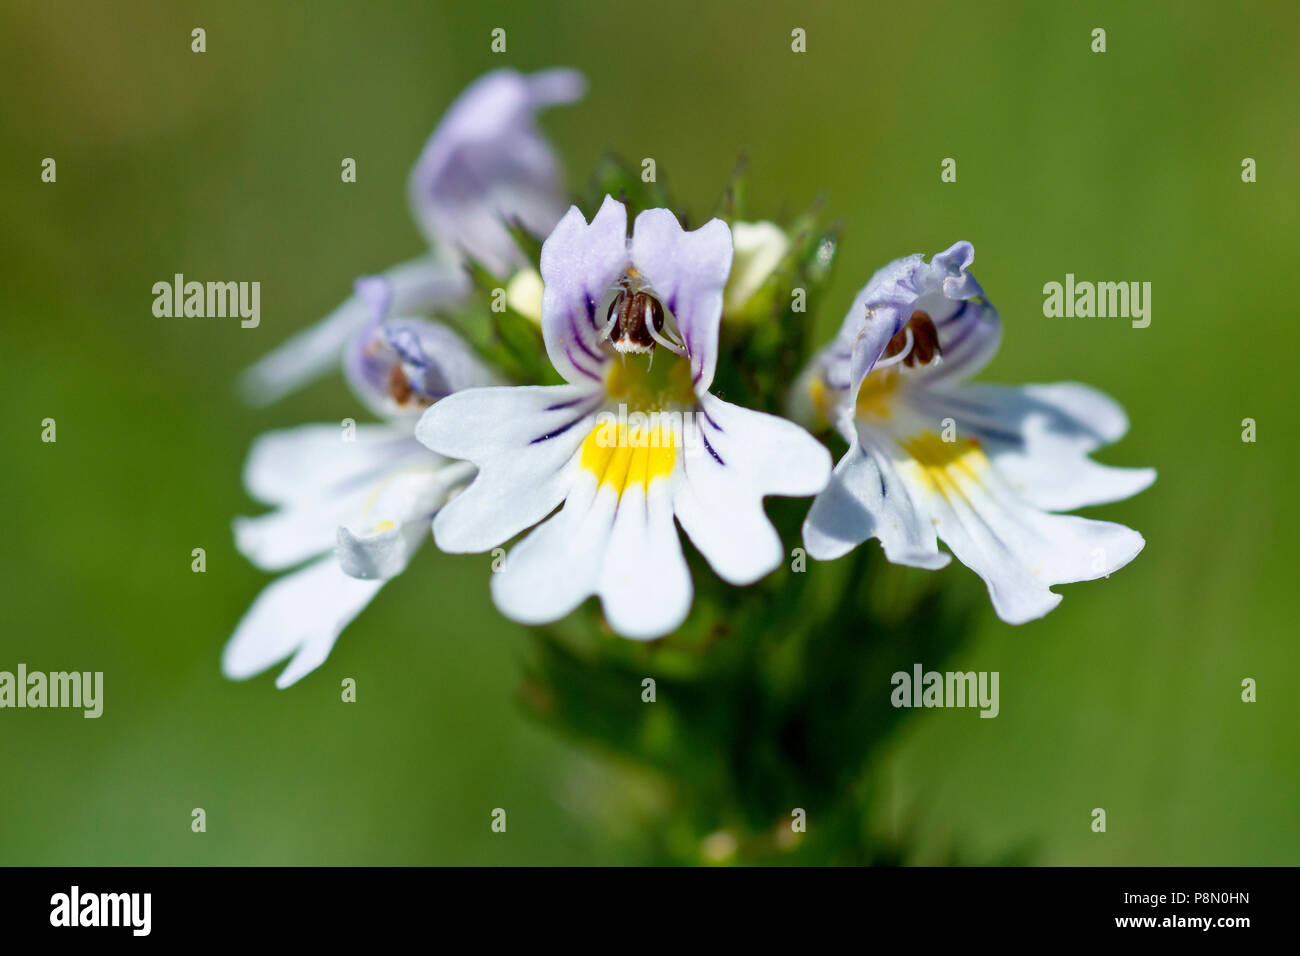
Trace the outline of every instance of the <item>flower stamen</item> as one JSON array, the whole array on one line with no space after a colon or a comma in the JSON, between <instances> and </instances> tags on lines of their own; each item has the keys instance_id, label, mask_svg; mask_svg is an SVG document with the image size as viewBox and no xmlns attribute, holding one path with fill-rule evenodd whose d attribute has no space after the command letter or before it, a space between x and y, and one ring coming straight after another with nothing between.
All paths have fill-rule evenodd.
<instances>
[{"instance_id":1,"label":"flower stamen","mask_svg":"<svg viewBox=\"0 0 1300 956\"><path fill-rule=\"evenodd\" d=\"M656 332L661 332L666 321L663 307L656 298L644 291L625 291L620 292L611 303L605 328L602 332L602 339L609 339L613 348L622 353L634 353L643 354L652 352L657 340Z\"/></svg>"},{"instance_id":2,"label":"flower stamen","mask_svg":"<svg viewBox=\"0 0 1300 956\"><path fill-rule=\"evenodd\" d=\"M938 334L933 322L927 313L917 310L911 316L903 328L891 338L875 368L886 368L900 363L909 368L925 367L942 358Z\"/></svg>"}]
</instances>

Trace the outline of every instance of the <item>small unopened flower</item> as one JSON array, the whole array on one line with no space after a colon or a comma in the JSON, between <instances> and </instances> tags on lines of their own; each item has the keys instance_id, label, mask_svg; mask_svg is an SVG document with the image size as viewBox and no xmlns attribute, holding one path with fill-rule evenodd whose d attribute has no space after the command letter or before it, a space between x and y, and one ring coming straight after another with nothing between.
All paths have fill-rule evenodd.
<instances>
[{"instance_id":1,"label":"small unopened flower","mask_svg":"<svg viewBox=\"0 0 1300 956\"><path fill-rule=\"evenodd\" d=\"M693 590L674 518L722 580L747 585L773 570L782 560L783 546L762 508L765 495L809 496L826 485L830 458L823 445L794 423L722 401L708 392L715 374L723 293L732 264L731 231L718 219L687 233L667 209L650 209L639 214L629 240L625 207L608 196L589 225L576 207L570 209L541 248L542 328L548 357L567 385L478 389L453 394L423 414L416 436L438 454L471 462L479 469L473 483L436 515L433 528L438 547L449 552L484 552L537 525L509 554L492 581L493 599L507 616L530 625L556 620L597 594L611 628L629 638L656 638L677 628L689 612Z\"/></svg>"},{"instance_id":2,"label":"small unopened flower","mask_svg":"<svg viewBox=\"0 0 1300 956\"><path fill-rule=\"evenodd\" d=\"M790 239L782 229L773 223L765 221L753 223L737 221L731 227L734 246L734 263L724 291L724 312L728 317L743 314L752 300L786 257L791 245Z\"/></svg>"},{"instance_id":3,"label":"small unopened flower","mask_svg":"<svg viewBox=\"0 0 1300 956\"><path fill-rule=\"evenodd\" d=\"M803 375L795 396L796 418L830 421L850 444L826 489L815 499L803 529L809 555L822 561L837 558L869 538L878 538L889 561L937 569L950 561L937 547L938 539L986 582L996 613L1007 622L1020 623L1043 616L1062 599L1049 586L1104 577L1132 560L1145 544L1141 535L1123 525L1053 513L1127 498L1152 484L1155 470L1107 467L1089 460L1089 453L1120 438L1128 428L1122 408L1098 391L1075 383L1014 387L962 384L984 366L999 346L1000 318L967 268L975 257L972 245L961 241L926 264L919 255L897 260L878 272L856 298L840 332Z\"/></svg>"},{"instance_id":4,"label":"small unopened flower","mask_svg":"<svg viewBox=\"0 0 1300 956\"><path fill-rule=\"evenodd\" d=\"M249 495L277 509L260 517L235 519L236 546L253 564L268 572L294 569L265 588L241 620L223 654L223 672L236 680L253 676L291 655L292 659L275 683L288 687L324 662L341 631L360 613L387 580L404 570L417 548L429 535L430 518L473 474L472 466L438 457L413 438L412 429L417 415L454 390L492 383L497 379L449 329L422 319L405 319L368 325L348 349L347 376L363 403L389 420L384 424L310 425L267 433L254 442L243 475Z\"/></svg>"},{"instance_id":5,"label":"small unopened flower","mask_svg":"<svg viewBox=\"0 0 1300 956\"><path fill-rule=\"evenodd\" d=\"M507 304L517 313L540 325L543 284L540 274L533 268L519 270L505 287Z\"/></svg>"},{"instance_id":6,"label":"small unopened flower","mask_svg":"<svg viewBox=\"0 0 1300 956\"><path fill-rule=\"evenodd\" d=\"M295 335L245 371L241 385L247 398L258 405L274 401L333 368L349 338L371 318L424 313L457 304L471 292L472 284L463 264L467 259L504 278L528 263L509 231L516 227L540 238L546 236L567 208L567 196L557 155L537 129L536 114L546 107L574 101L583 95L586 83L580 73L567 69L549 69L526 75L500 68L477 79L453 103L428 141L409 178L408 193L413 216L429 241L431 253L394 267L370 279L371 294L363 294L364 287L317 324ZM386 286L380 293L372 290L377 282ZM385 307L376 313L376 301Z\"/></svg>"}]
</instances>

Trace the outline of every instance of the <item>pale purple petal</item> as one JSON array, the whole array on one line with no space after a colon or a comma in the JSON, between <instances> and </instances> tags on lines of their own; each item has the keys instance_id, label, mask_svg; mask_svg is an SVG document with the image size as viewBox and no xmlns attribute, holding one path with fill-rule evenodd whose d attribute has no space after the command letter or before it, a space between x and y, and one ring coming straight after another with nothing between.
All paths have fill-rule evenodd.
<instances>
[{"instance_id":1,"label":"pale purple petal","mask_svg":"<svg viewBox=\"0 0 1300 956\"><path fill-rule=\"evenodd\" d=\"M998 313L986 299L977 280L967 270L974 257L973 245L962 240L925 263L923 256L914 255L898 259L878 271L855 298L836 338L814 361L813 368L840 407L852 408L863 380L871 373L891 339L902 330L915 311L925 312L931 319L939 338L941 359L923 368L909 370L909 384L916 385L965 380L981 369L994 354L1000 341L1001 325Z\"/></svg>"},{"instance_id":2,"label":"pale purple petal","mask_svg":"<svg viewBox=\"0 0 1300 956\"><path fill-rule=\"evenodd\" d=\"M350 338L375 316L378 307L402 314L426 311L458 302L468 294L470 287L469 276L457 265L426 257L396 266L381 275L358 280L357 291L326 318L292 336L245 371L240 379L240 389L249 404L260 405L270 404L335 368Z\"/></svg>"},{"instance_id":3,"label":"pale purple petal","mask_svg":"<svg viewBox=\"0 0 1300 956\"><path fill-rule=\"evenodd\" d=\"M691 232L685 231L672 213L665 209L652 209L641 212L635 222L631 246L632 261L643 279L676 320L690 359L693 385L697 395L707 391L714 378L718 348L718 334L723 302L723 293L731 267L733 251L730 228L718 218Z\"/></svg>"},{"instance_id":4,"label":"pale purple petal","mask_svg":"<svg viewBox=\"0 0 1300 956\"><path fill-rule=\"evenodd\" d=\"M626 236L626 208L608 195L589 225L576 206L571 208L544 243L541 251L540 270L544 285L542 304L542 329L549 358L556 369L569 383L589 386L603 382L609 352L597 339L604 316L598 314L602 298L630 264Z\"/></svg>"},{"instance_id":5,"label":"pale purple petal","mask_svg":"<svg viewBox=\"0 0 1300 956\"><path fill-rule=\"evenodd\" d=\"M565 212L566 194L559 160L536 126L536 114L545 107L574 101L585 93L585 79L574 70L552 69L526 75L511 69L498 69L474 81L451 106L426 145L410 177L408 191L414 217L431 243L451 245L501 277L526 263L506 226L516 221L535 236L545 236Z\"/></svg>"},{"instance_id":6,"label":"pale purple petal","mask_svg":"<svg viewBox=\"0 0 1300 956\"><path fill-rule=\"evenodd\" d=\"M388 418L417 417L432 403L460 389L498 384L499 380L457 333L440 323L418 318L393 318L385 321L373 320L354 337L345 356L345 374L356 395L375 414Z\"/></svg>"}]
</instances>

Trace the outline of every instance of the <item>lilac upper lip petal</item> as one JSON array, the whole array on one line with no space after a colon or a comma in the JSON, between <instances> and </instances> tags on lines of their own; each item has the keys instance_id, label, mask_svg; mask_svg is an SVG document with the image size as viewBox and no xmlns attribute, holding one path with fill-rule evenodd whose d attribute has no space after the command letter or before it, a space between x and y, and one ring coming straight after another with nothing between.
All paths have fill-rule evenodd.
<instances>
[{"instance_id":1,"label":"lilac upper lip petal","mask_svg":"<svg viewBox=\"0 0 1300 956\"><path fill-rule=\"evenodd\" d=\"M355 294L322 321L294 336L246 370L239 385L249 403L269 404L335 367L351 336L371 317L410 314L461 301L469 292L469 277L458 260L467 256L499 276L526 264L507 225L516 223L539 238L548 234L564 212L567 196L559 158L537 128L536 113L549 106L571 102L583 96L587 84L579 72L561 67L525 75L505 68L479 78L452 104L428 141L409 178L408 195L414 218L426 235L434 253L359 281Z\"/></svg>"},{"instance_id":2,"label":"lilac upper lip petal","mask_svg":"<svg viewBox=\"0 0 1300 956\"><path fill-rule=\"evenodd\" d=\"M675 317L691 363L692 380L697 393L709 390L716 368L719 330L726 282L731 270L733 250L730 228L723 222L715 218L694 231L684 231L674 214L664 209L651 209L641 213L635 222L631 243L631 258L646 281L659 295Z\"/></svg>"},{"instance_id":3,"label":"lilac upper lip petal","mask_svg":"<svg viewBox=\"0 0 1300 956\"><path fill-rule=\"evenodd\" d=\"M548 234L564 212L566 198L560 160L536 127L536 114L546 107L575 101L585 93L585 81L579 72L566 69L545 70L525 75L511 69L499 69L474 81L450 108L427 143L409 178L408 191L413 214L431 242L447 244L476 260L496 275L503 275L526 264L506 225L513 220L538 237Z\"/></svg>"}]
</instances>

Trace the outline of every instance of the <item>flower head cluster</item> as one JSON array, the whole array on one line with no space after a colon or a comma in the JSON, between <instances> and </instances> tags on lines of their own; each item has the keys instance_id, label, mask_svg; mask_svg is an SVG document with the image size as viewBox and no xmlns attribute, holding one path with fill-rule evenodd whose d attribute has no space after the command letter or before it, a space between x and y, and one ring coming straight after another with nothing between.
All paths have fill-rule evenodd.
<instances>
[{"instance_id":1,"label":"flower head cluster","mask_svg":"<svg viewBox=\"0 0 1300 956\"><path fill-rule=\"evenodd\" d=\"M1143 538L1127 527L1057 513L1127 497L1153 481L1153 471L1097 465L1087 455L1125 432L1123 410L1100 393L1078 384L1007 387L965 384L994 354L1001 334L1000 318L969 269L974 249L964 241L931 258L905 257L879 271L856 297L837 336L796 375L811 329L807 313L783 305L826 274L835 244L807 218L786 228L725 214L696 228L634 186L593 196L591 219L566 199L555 155L535 127L539 109L578 98L584 82L569 70L548 70L528 76L501 70L479 79L446 114L409 180L413 212L434 250L430 256L357 282L355 295L315 329L302 333L254 366L244 383L258 400L276 398L340 359L358 400L385 423L345 429L322 424L263 436L255 445L244 476L251 494L279 510L235 523L238 546L259 567L293 571L260 594L227 647L224 670L233 677L251 676L292 654L281 687L321 664L338 635L429 534L445 552L487 552L515 542L490 578L493 600L506 616L532 626L556 621L596 596L608 627L624 637L652 640L686 622L696 593L685 540L726 586L749 586L777 568L797 541L783 541L763 505L768 496L811 498L801 534L809 556L832 561L873 537L895 563L935 569L949 562L938 541L985 580L997 615L1014 624L1044 615L1061 600L1050 586L1108 575L1138 554ZM823 437L837 432L849 446L835 466Z\"/></svg>"}]
</instances>

